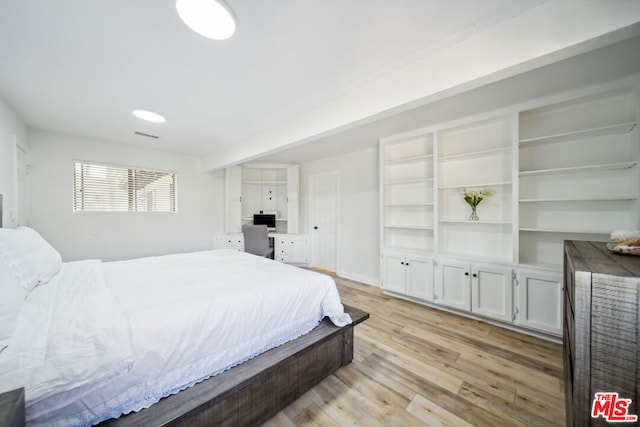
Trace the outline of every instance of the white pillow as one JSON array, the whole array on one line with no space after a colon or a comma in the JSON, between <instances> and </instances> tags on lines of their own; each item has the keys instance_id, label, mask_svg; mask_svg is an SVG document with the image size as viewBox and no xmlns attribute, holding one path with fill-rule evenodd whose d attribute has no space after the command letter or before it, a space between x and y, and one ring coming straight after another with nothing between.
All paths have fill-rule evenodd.
<instances>
[{"instance_id":1,"label":"white pillow","mask_svg":"<svg viewBox=\"0 0 640 427\"><path fill-rule=\"evenodd\" d=\"M0 229L0 252L4 262L13 272L28 293L35 287L48 282L60 269L62 265L61 255L33 229L21 226L16 229Z\"/></svg>"},{"instance_id":2,"label":"white pillow","mask_svg":"<svg viewBox=\"0 0 640 427\"><path fill-rule=\"evenodd\" d=\"M9 340L15 331L17 318L28 294L26 290L0 256L0 347L0 351L7 346Z\"/></svg>"}]
</instances>

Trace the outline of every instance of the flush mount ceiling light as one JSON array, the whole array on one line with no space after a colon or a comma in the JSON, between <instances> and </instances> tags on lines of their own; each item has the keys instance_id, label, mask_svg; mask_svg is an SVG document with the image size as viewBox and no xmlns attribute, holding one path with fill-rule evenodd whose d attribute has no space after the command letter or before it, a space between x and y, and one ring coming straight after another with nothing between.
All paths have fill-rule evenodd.
<instances>
[{"instance_id":1,"label":"flush mount ceiling light","mask_svg":"<svg viewBox=\"0 0 640 427\"><path fill-rule=\"evenodd\" d=\"M162 123L166 122L165 117L158 113L153 111L142 109L137 109L133 111L133 115L143 120L152 122L157 123Z\"/></svg>"},{"instance_id":2,"label":"flush mount ceiling light","mask_svg":"<svg viewBox=\"0 0 640 427\"><path fill-rule=\"evenodd\" d=\"M199 34L205 37L217 40L222 40L230 38L234 34L236 26L235 19L229 7L221 1L211 0L177 0L176 3L177 12L186 25Z\"/></svg>"}]
</instances>

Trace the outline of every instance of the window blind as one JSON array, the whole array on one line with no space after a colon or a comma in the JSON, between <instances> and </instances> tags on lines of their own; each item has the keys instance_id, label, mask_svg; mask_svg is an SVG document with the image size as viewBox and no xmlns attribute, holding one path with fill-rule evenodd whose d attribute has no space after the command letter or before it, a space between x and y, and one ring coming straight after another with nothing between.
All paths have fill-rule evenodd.
<instances>
[{"instance_id":1,"label":"window blind","mask_svg":"<svg viewBox=\"0 0 640 427\"><path fill-rule=\"evenodd\" d=\"M98 164L76 161L74 165L74 183L73 212L176 212L176 174L167 172L151 171L129 167Z\"/></svg>"}]
</instances>

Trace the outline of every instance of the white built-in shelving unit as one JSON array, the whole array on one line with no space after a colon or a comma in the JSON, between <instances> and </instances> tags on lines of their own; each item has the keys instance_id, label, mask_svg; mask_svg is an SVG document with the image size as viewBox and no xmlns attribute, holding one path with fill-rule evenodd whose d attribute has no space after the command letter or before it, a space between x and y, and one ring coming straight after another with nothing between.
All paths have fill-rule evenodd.
<instances>
[{"instance_id":1,"label":"white built-in shelving unit","mask_svg":"<svg viewBox=\"0 0 640 427\"><path fill-rule=\"evenodd\" d=\"M640 181L640 140L638 128L640 114L639 75L625 80L532 101L493 112L440 124L380 140L381 198L382 287L387 292L440 308L453 310L545 336L562 335L562 248L564 239L608 241L611 231L620 229L635 230L640 229L640 207L638 200ZM471 209L463 199L463 188L492 190L494 194L481 202L477 210L479 220L469 220Z\"/></svg>"},{"instance_id":2,"label":"white built-in shelving unit","mask_svg":"<svg viewBox=\"0 0 640 427\"><path fill-rule=\"evenodd\" d=\"M382 186L381 191L383 203L382 209L384 219L382 237L383 245L388 248L403 250L433 251L433 229L434 206L433 187L433 136L429 134L423 134L409 137L384 146L382 154Z\"/></svg>"},{"instance_id":3,"label":"white built-in shelving unit","mask_svg":"<svg viewBox=\"0 0 640 427\"><path fill-rule=\"evenodd\" d=\"M284 164L246 164L241 166L228 167L225 171L225 197L227 206L226 219L226 233L240 232L242 223L248 223L253 221L253 215L261 212L276 214L277 233L298 233L299 203L298 199L299 179L299 166Z\"/></svg>"},{"instance_id":4,"label":"white built-in shelving unit","mask_svg":"<svg viewBox=\"0 0 640 427\"><path fill-rule=\"evenodd\" d=\"M434 248L434 153L433 134L417 132L410 134L381 146L381 216L383 220L381 230L381 240L385 249L382 258L384 281L389 289L424 300L431 300L433 293L433 281L428 279L433 275L433 261L422 254L433 252Z\"/></svg>"},{"instance_id":5,"label":"white built-in shelving unit","mask_svg":"<svg viewBox=\"0 0 640 427\"><path fill-rule=\"evenodd\" d=\"M562 249L564 239L608 241L611 231L618 229L638 229L638 171L637 88L624 88L590 95L521 111L519 115L519 203L519 245L520 263L560 270L562 262Z\"/></svg>"},{"instance_id":6,"label":"white built-in shelving unit","mask_svg":"<svg viewBox=\"0 0 640 427\"><path fill-rule=\"evenodd\" d=\"M438 168L439 172L438 189L439 198L438 235L438 253L445 255L484 258L508 262L512 262L512 224L513 220L512 209L512 123L508 115L500 115L479 120L465 121L459 124L451 124L438 132ZM483 200L478 207L479 221L469 221L471 209L462 197L465 188L473 190L482 189L494 191L494 195Z\"/></svg>"},{"instance_id":7,"label":"white built-in shelving unit","mask_svg":"<svg viewBox=\"0 0 640 427\"><path fill-rule=\"evenodd\" d=\"M274 241L275 259L282 262L307 265L309 256L308 236L299 234L299 166L295 164L249 164L225 168L225 234L213 235L213 248L244 250L244 239L242 233L242 224L252 223L254 213L276 214L276 229L269 232Z\"/></svg>"}]
</instances>

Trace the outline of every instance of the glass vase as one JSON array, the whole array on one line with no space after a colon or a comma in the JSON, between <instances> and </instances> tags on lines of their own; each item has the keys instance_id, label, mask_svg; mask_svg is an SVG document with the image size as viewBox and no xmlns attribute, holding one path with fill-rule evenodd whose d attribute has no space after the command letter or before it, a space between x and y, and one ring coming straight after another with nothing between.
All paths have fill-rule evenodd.
<instances>
[{"instance_id":1,"label":"glass vase","mask_svg":"<svg viewBox=\"0 0 640 427\"><path fill-rule=\"evenodd\" d=\"M480 220L477 214L477 207L475 206L471 206L472 212L471 210L471 215L469 216L469 220L476 221Z\"/></svg>"}]
</instances>

